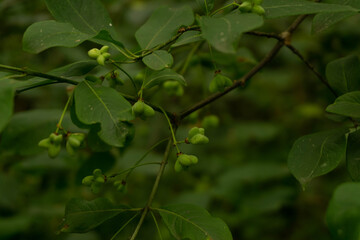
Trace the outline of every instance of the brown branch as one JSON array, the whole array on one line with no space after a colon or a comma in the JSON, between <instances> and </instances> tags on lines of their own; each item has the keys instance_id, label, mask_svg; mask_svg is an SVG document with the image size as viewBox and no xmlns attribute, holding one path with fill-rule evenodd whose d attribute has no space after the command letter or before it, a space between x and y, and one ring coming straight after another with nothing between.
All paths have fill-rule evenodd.
<instances>
[{"instance_id":1,"label":"brown branch","mask_svg":"<svg viewBox=\"0 0 360 240\"><path fill-rule=\"evenodd\" d=\"M279 35L275 33L270 33L255 31L248 31L250 32L246 32L245 34L255 36L270 38L277 39L279 41L283 41L283 38Z\"/></svg>"},{"instance_id":2,"label":"brown branch","mask_svg":"<svg viewBox=\"0 0 360 240\"><path fill-rule=\"evenodd\" d=\"M305 59L299 51L292 45L286 45L286 47L292 51L296 56L298 56L301 61L314 73L317 77L332 93L335 97L338 97L338 95L335 91L330 85L326 79L318 72L317 71L313 65Z\"/></svg>"},{"instance_id":3,"label":"brown branch","mask_svg":"<svg viewBox=\"0 0 360 240\"><path fill-rule=\"evenodd\" d=\"M257 73L268 63L273 59L284 45L290 44L292 34L298 27L302 22L308 15L301 15L283 32L279 35L280 39L268 54L254 67L244 76L240 79L233 82L233 85L227 88L222 92L214 94L205 99L204 99L197 103L192 106L186 110L182 111L178 116L179 120L181 120L195 111L207 105L237 88L245 86L246 82L249 80ZM269 36L271 35L265 34Z\"/></svg>"}]
</instances>

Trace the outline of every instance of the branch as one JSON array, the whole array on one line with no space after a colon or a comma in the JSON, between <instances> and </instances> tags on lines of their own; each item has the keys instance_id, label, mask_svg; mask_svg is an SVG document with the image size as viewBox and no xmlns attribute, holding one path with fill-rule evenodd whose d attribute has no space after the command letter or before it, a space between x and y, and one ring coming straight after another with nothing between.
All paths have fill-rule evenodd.
<instances>
[{"instance_id":1,"label":"branch","mask_svg":"<svg viewBox=\"0 0 360 240\"><path fill-rule=\"evenodd\" d=\"M292 45L286 45L286 47L292 51L295 55L299 57L301 61L303 61L306 66L312 71L325 86L332 92L335 97L338 97L338 95L335 91L329 84L325 78L318 72L316 70L314 66L306 60L298 50Z\"/></svg>"},{"instance_id":2,"label":"branch","mask_svg":"<svg viewBox=\"0 0 360 240\"><path fill-rule=\"evenodd\" d=\"M139 232L140 229L150 208L156 193L162 176L166 165L168 161L169 155L171 151L172 144L172 140L170 139L168 142L164 155L164 157L159 170L154 184L146 205L144 208L138 224L130 240L135 240L136 237Z\"/></svg>"},{"instance_id":3,"label":"branch","mask_svg":"<svg viewBox=\"0 0 360 240\"><path fill-rule=\"evenodd\" d=\"M255 31L248 31L250 32L246 32L245 34L250 35L262 37L264 37L276 39L279 41L283 41L282 37L279 35L275 33L270 33Z\"/></svg>"},{"instance_id":4,"label":"branch","mask_svg":"<svg viewBox=\"0 0 360 240\"><path fill-rule=\"evenodd\" d=\"M244 76L240 79L233 82L233 85L225 89L225 91L218 93L212 95L207 98L200 101L189 108L181 112L178 117L180 121L181 120L195 111L207 105L235 89L239 87L244 87L247 81L253 77L257 73L268 63L274 58L283 46L290 43L291 35L298 27L301 23L308 15L300 15L288 28L288 29L283 32L279 35L280 39L268 54L254 67ZM257 34L270 36L274 37L270 34L259 33L255 33Z\"/></svg>"}]
</instances>

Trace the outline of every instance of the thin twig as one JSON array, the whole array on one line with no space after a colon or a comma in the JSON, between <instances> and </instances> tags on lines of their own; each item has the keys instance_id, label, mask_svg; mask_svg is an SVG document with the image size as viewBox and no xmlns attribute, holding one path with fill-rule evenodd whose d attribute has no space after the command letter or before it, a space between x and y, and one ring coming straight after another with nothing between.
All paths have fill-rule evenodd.
<instances>
[{"instance_id":1,"label":"thin twig","mask_svg":"<svg viewBox=\"0 0 360 240\"><path fill-rule=\"evenodd\" d=\"M283 40L282 37L275 33L270 33L255 31L248 31L250 32L246 32L245 34L250 35L262 37L264 37L276 39L279 41L282 41Z\"/></svg>"},{"instance_id":2,"label":"thin twig","mask_svg":"<svg viewBox=\"0 0 360 240\"><path fill-rule=\"evenodd\" d=\"M338 95L335 91L330 85L326 79L318 72L317 71L313 65L305 59L303 55L292 45L286 45L287 48L291 50L294 54L300 58L300 59L317 77L333 94L336 97L338 97Z\"/></svg>"}]
</instances>

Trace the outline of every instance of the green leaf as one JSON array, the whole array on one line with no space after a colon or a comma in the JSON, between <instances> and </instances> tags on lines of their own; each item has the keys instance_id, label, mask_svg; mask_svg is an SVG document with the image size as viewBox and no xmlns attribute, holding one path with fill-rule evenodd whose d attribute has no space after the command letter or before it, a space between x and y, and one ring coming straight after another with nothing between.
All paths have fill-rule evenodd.
<instances>
[{"instance_id":1,"label":"green leaf","mask_svg":"<svg viewBox=\"0 0 360 240\"><path fill-rule=\"evenodd\" d=\"M81 32L68 23L63 23L50 20L35 23L28 27L24 34L23 39L23 49L31 53L39 53L49 48L54 47L60 46L67 47L74 47L79 45L84 41L93 37L92 35L86 34Z\"/></svg>"},{"instance_id":2,"label":"green leaf","mask_svg":"<svg viewBox=\"0 0 360 240\"><path fill-rule=\"evenodd\" d=\"M200 207L194 205L186 204L177 204L168 206L161 209L153 209L158 211L162 218L165 224L168 228L174 237L179 240L184 239L205 240L209 239L214 240L231 240L233 239L230 231L225 222L218 218L213 217L204 209Z\"/></svg>"},{"instance_id":3,"label":"green leaf","mask_svg":"<svg viewBox=\"0 0 360 240\"><path fill-rule=\"evenodd\" d=\"M331 199L326 213L326 220L331 234L334 240L358 240L360 237L360 183L344 183L335 190L334 194Z\"/></svg>"},{"instance_id":4,"label":"green leaf","mask_svg":"<svg viewBox=\"0 0 360 240\"><path fill-rule=\"evenodd\" d=\"M262 5L266 11L266 18L273 18L289 16L295 15L306 14L310 14L326 12L340 12L349 11L356 12L357 10L349 6L340 5L336 4L316 3L311 1L301 0L265 0Z\"/></svg>"},{"instance_id":5,"label":"green leaf","mask_svg":"<svg viewBox=\"0 0 360 240\"><path fill-rule=\"evenodd\" d=\"M353 16L357 14L356 12L348 11L347 12L329 13L320 13L316 15L313 19L312 24L312 33L319 33L325 30L331 26L348 17ZM346 5L350 6L354 8L360 9L360 2L357 0L330 0L326 1L322 1L325 3L337 4Z\"/></svg>"},{"instance_id":6,"label":"green leaf","mask_svg":"<svg viewBox=\"0 0 360 240\"><path fill-rule=\"evenodd\" d=\"M154 11L150 18L148 20L141 28L136 31L135 36L139 44L142 49L149 49L154 47L169 40L177 33L178 29L182 26L186 26L190 25L194 22L194 18L193 13L191 8L186 6L186 7L175 9L166 7L162 7Z\"/></svg>"},{"instance_id":7,"label":"green leaf","mask_svg":"<svg viewBox=\"0 0 360 240\"><path fill-rule=\"evenodd\" d=\"M351 177L354 181L360 181L360 149L359 145L360 141L360 130L353 132L348 135L347 146L346 157L346 161L347 169Z\"/></svg>"},{"instance_id":8,"label":"green leaf","mask_svg":"<svg viewBox=\"0 0 360 240\"><path fill-rule=\"evenodd\" d=\"M13 113L14 100L15 90L14 85L11 80L0 80L0 128L0 132L2 132L5 127L8 123Z\"/></svg>"},{"instance_id":9,"label":"green leaf","mask_svg":"<svg viewBox=\"0 0 360 240\"><path fill-rule=\"evenodd\" d=\"M65 216L60 231L63 232L73 232L80 233L87 232L91 230L100 225L106 221L118 215L126 212L132 210L125 206L116 206L106 198L99 198L92 201L87 201L80 199L72 199L67 203L65 211Z\"/></svg>"},{"instance_id":10,"label":"green leaf","mask_svg":"<svg viewBox=\"0 0 360 240\"><path fill-rule=\"evenodd\" d=\"M326 76L331 87L340 95L353 91L360 90L360 63L359 58L355 55L351 55L346 57L338 59L329 63L326 68Z\"/></svg>"},{"instance_id":11,"label":"green leaf","mask_svg":"<svg viewBox=\"0 0 360 240\"><path fill-rule=\"evenodd\" d=\"M314 178L325 174L331 171L337 167L341 160L345 158L346 144L346 139L345 135L348 130L346 129L337 129L334 130L316 133L304 136L295 141L289 154L288 159L288 166L291 172L300 183L304 186Z\"/></svg>"},{"instance_id":12,"label":"green leaf","mask_svg":"<svg viewBox=\"0 0 360 240\"><path fill-rule=\"evenodd\" d=\"M159 71L155 72L148 77L149 78L145 80L146 82L144 86L144 88L148 88L148 89L161 84L166 81L170 80L174 80L185 86L186 86L186 82L183 76L175 72L174 70L170 69L166 69Z\"/></svg>"},{"instance_id":13,"label":"green leaf","mask_svg":"<svg viewBox=\"0 0 360 240\"><path fill-rule=\"evenodd\" d=\"M176 42L170 47L176 47L191 43L203 40L201 32L197 31L188 31L184 33L176 40Z\"/></svg>"},{"instance_id":14,"label":"green leaf","mask_svg":"<svg viewBox=\"0 0 360 240\"><path fill-rule=\"evenodd\" d=\"M124 45L120 42L116 40L111 36L110 32L106 30L102 30L91 40L98 43L99 43L103 45L106 45L110 43L113 47L117 49L118 48L124 48Z\"/></svg>"},{"instance_id":15,"label":"green leaf","mask_svg":"<svg viewBox=\"0 0 360 240\"><path fill-rule=\"evenodd\" d=\"M327 112L337 114L343 116L355 118L360 118L360 91L354 91L349 93L348 93L341 96L337 98L333 104L329 105L326 109Z\"/></svg>"},{"instance_id":16,"label":"green leaf","mask_svg":"<svg viewBox=\"0 0 360 240\"><path fill-rule=\"evenodd\" d=\"M237 11L222 17L217 17L219 18L205 16L200 18L200 24L202 32L202 37L206 39L211 45L221 52L230 53L235 53L235 48L242 33L255 29L259 27L263 24L263 18L255 14L242 14L238 11Z\"/></svg>"},{"instance_id":17,"label":"green leaf","mask_svg":"<svg viewBox=\"0 0 360 240\"><path fill-rule=\"evenodd\" d=\"M151 54L146 56L142 59L143 63L153 70L161 70L165 68L170 68L173 63L173 58L171 54L164 50L159 50L155 51Z\"/></svg>"},{"instance_id":18,"label":"green leaf","mask_svg":"<svg viewBox=\"0 0 360 240\"><path fill-rule=\"evenodd\" d=\"M118 147L123 147L129 133L129 124L121 121L128 121L133 119L131 108L131 104L126 100L114 89L94 84L85 80L77 86L74 93L75 103L75 110L78 120L87 125L100 124L102 129L98 133L99 137L107 144Z\"/></svg>"},{"instance_id":19,"label":"green leaf","mask_svg":"<svg viewBox=\"0 0 360 240\"><path fill-rule=\"evenodd\" d=\"M45 0L48 9L56 20L60 22L64 22L69 23L81 32L89 34L94 35L98 34L101 30L108 30L112 35L114 32L112 25L112 23L107 11L99 0L64 0L60 1L56 0Z\"/></svg>"},{"instance_id":20,"label":"green leaf","mask_svg":"<svg viewBox=\"0 0 360 240\"><path fill-rule=\"evenodd\" d=\"M210 12L214 7L214 0L196 0L197 4L199 5L202 10L202 11L208 15Z\"/></svg>"}]
</instances>

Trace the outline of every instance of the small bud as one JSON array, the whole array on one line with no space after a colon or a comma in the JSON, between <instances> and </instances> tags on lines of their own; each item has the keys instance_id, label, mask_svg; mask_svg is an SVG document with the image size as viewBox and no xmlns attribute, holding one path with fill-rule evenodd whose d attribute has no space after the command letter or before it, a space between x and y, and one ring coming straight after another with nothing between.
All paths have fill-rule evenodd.
<instances>
[{"instance_id":1,"label":"small bud","mask_svg":"<svg viewBox=\"0 0 360 240\"><path fill-rule=\"evenodd\" d=\"M48 147L52 144L51 143L49 138L45 138L45 139L40 140L38 144L39 147L48 148L50 148Z\"/></svg>"},{"instance_id":2,"label":"small bud","mask_svg":"<svg viewBox=\"0 0 360 240\"><path fill-rule=\"evenodd\" d=\"M97 58L97 61L99 65L103 65L104 67L105 63L105 59L106 60L104 56L103 55L99 55Z\"/></svg>"},{"instance_id":3,"label":"small bud","mask_svg":"<svg viewBox=\"0 0 360 240\"><path fill-rule=\"evenodd\" d=\"M54 158L57 157L61 150L61 145L59 145L51 144L48 148L48 154L50 158Z\"/></svg>"},{"instance_id":4,"label":"small bud","mask_svg":"<svg viewBox=\"0 0 360 240\"><path fill-rule=\"evenodd\" d=\"M253 4L251 2L247 1L243 2L239 7L239 10L244 13L247 13L251 11L253 7Z\"/></svg>"},{"instance_id":5,"label":"small bud","mask_svg":"<svg viewBox=\"0 0 360 240\"><path fill-rule=\"evenodd\" d=\"M55 133L51 133L49 137L50 141L53 143L57 145L62 143L63 139L63 135L61 134L59 134L59 135Z\"/></svg>"},{"instance_id":6,"label":"small bud","mask_svg":"<svg viewBox=\"0 0 360 240\"><path fill-rule=\"evenodd\" d=\"M179 161L177 160L175 163L174 169L176 172L180 172L184 169L183 168Z\"/></svg>"},{"instance_id":7,"label":"small bud","mask_svg":"<svg viewBox=\"0 0 360 240\"><path fill-rule=\"evenodd\" d=\"M207 144L209 141L208 137L205 136L200 134L197 134L190 139L189 140L190 143L196 145L203 144Z\"/></svg>"},{"instance_id":8,"label":"small bud","mask_svg":"<svg viewBox=\"0 0 360 240\"><path fill-rule=\"evenodd\" d=\"M136 116L140 116L143 115L145 106L145 103L144 102L139 100L139 101L136 102L132 107L133 114Z\"/></svg>"},{"instance_id":9,"label":"small bud","mask_svg":"<svg viewBox=\"0 0 360 240\"><path fill-rule=\"evenodd\" d=\"M151 117L155 115L155 113L154 109L150 106L146 104L144 106L144 114L143 114L145 118Z\"/></svg>"},{"instance_id":10,"label":"small bud","mask_svg":"<svg viewBox=\"0 0 360 240\"><path fill-rule=\"evenodd\" d=\"M106 60L110 58L111 54L109 53L103 53L102 55L105 59Z\"/></svg>"}]
</instances>

